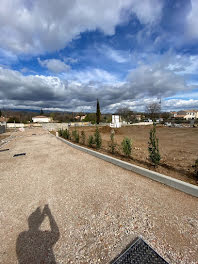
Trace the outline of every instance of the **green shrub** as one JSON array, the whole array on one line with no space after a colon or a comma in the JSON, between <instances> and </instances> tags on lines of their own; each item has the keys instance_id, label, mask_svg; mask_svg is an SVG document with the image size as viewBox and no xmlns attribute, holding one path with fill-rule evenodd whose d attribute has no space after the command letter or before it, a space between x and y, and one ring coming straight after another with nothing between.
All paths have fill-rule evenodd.
<instances>
[{"instance_id":1,"label":"green shrub","mask_svg":"<svg viewBox=\"0 0 198 264\"><path fill-rule=\"evenodd\" d=\"M79 143L79 134L77 130L73 130L75 131L72 131L72 136L73 140L77 143Z\"/></svg>"},{"instance_id":2,"label":"green shrub","mask_svg":"<svg viewBox=\"0 0 198 264\"><path fill-rule=\"evenodd\" d=\"M79 133L80 132L76 131L75 142L78 143L79 143L80 135L79 137Z\"/></svg>"},{"instance_id":3,"label":"green shrub","mask_svg":"<svg viewBox=\"0 0 198 264\"><path fill-rule=\"evenodd\" d=\"M152 129L150 131L150 135L148 145L149 157L152 163L155 167L159 165L160 159L161 159L159 151L158 138L156 138L156 125L154 124Z\"/></svg>"},{"instance_id":4,"label":"green shrub","mask_svg":"<svg viewBox=\"0 0 198 264\"><path fill-rule=\"evenodd\" d=\"M194 169L195 167L195 174L198 178L198 158L195 162Z\"/></svg>"},{"instance_id":5,"label":"green shrub","mask_svg":"<svg viewBox=\"0 0 198 264\"><path fill-rule=\"evenodd\" d=\"M81 140L83 145L85 145L86 139L85 132L83 131L81 131Z\"/></svg>"},{"instance_id":6,"label":"green shrub","mask_svg":"<svg viewBox=\"0 0 198 264\"><path fill-rule=\"evenodd\" d=\"M63 136L62 135L63 130L61 129L59 129L58 132L59 137Z\"/></svg>"},{"instance_id":7,"label":"green shrub","mask_svg":"<svg viewBox=\"0 0 198 264\"><path fill-rule=\"evenodd\" d=\"M111 139L109 146L111 153L114 154L115 153L116 145L117 145L114 140L115 133L116 132L112 131L110 137L110 141Z\"/></svg>"},{"instance_id":8,"label":"green shrub","mask_svg":"<svg viewBox=\"0 0 198 264\"><path fill-rule=\"evenodd\" d=\"M96 127L96 130L94 135L95 139L96 148L98 149L101 148L102 142L102 140L98 127Z\"/></svg>"},{"instance_id":9,"label":"green shrub","mask_svg":"<svg viewBox=\"0 0 198 264\"><path fill-rule=\"evenodd\" d=\"M92 135L90 135L88 139L88 145L89 147L93 147L94 141L94 139Z\"/></svg>"},{"instance_id":10,"label":"green shrub","mask_svg":"<svg viewBox=\"0 0 198 264\"><path fill-rule=\"evenodd\" d=\"M67 130L67 139L71 140L71 136L69 130Z\"/></svg>"},{"instance_id":11,"label":"green shrub","mask_svg":"<svg viewBox=\"0 0 198 264\"><path fill-rule=\"evenodd\" d=\"M131 155L132 147L132 143L131 139L130 139L127 137L125 137L122 142L121 144L122 146L122 150L124 154L128 157Z\"/></svg>"},{"instance_id":12,"label":"green shrub","mask_svg":"<svg viewBox=\"0 0 198 264\"><path fill-rule=\"evenodd\" d=\"M68 139L68 130L66 129L64 130L62 130L62 136L64 139Z\"/></svg>"}]
</instances>

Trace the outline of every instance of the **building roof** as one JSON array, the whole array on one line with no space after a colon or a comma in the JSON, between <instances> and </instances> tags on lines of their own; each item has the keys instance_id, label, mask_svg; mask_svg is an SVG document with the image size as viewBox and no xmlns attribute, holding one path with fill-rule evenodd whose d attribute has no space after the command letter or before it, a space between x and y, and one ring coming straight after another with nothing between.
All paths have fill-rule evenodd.
<instances>
[{"instance_id":1,"label":"building roof","mask_svg":"<svg viewBox=\"0 0 198 264\"><path fill-rule=\"evenodd\" d=\"M184 118L186 116L181 114L176 116L178 118Z\"/></svg>"},{"instance_id":2,"label":"building roof","mask_svg":"<svg viewBox=\"0 0 198 264\"><path fill-rule=\"evenodd\" d=\"M198 112L198 110L186 110L186 112L191 112L195 113Z\"/></svg>"}]
</instances>

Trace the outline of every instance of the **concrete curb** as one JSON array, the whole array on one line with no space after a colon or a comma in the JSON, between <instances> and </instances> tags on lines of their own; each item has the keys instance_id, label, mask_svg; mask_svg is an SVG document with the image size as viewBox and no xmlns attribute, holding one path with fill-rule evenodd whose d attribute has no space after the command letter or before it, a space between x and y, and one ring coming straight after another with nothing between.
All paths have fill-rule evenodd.
<instances>
[{"instance_id":1,"label":"concrete curb","mask_svg":"<svg viewBox=\"0 0 198 264\"><path fill-rule=\"evenodd\" d=\"M106 161L123 168L149 178L176 189L180 191L184 192L193 196L198 197L198 186L193 185L176 179L156 172L146 169L141 167L112 157L89 149L70 142L60 137L56 137L68 145L85 152L96 157Z\"/></svg>"}]
</instances>

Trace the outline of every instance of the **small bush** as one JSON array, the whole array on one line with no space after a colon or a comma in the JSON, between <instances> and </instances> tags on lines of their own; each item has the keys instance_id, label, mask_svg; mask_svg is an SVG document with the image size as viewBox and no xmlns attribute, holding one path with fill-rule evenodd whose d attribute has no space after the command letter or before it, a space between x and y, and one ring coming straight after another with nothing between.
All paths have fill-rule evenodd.
<instances>
[{"instance_id":1,"label":"small bush","mask_svg":"<svg viewBox=\"0 0 198 264\"><path fill-rule=\"evenodd\" d=\"M195 174L198 178L198 158L195 162L194 169L195 167Z\"/></svg>"},{"instance_id":2,"label":"small bush","mask_svg":"<svg viewBox=\"0 0 198 264\"><path fill-rule=\"evenodd\" d=\"M116 132L112 131L110 137L110 141L111 139L109 146L111 153L114 154L115 153L116 145L117 145L114 140L115 133Z\"/></svg>"},{"instance_id":3,"label":"small bush","mask_svg":"<svg viewBox=\"0 0 198 264\"><path fill-rule=\"evenodd\" d=\"M72 135L73 139L76 143L79 143L79 134L77 130L73 130L75 131L72 131Z\"/></svg>"},{"instance_id":4,"label":"small bush","mask_svg":"<svg viewBox=\"0 0 198 264\"><path fill-rule=\"evenodd\" d=\"M155 167L159 165L160 159L161 159L159 151L158 138L156 138L156 125L154 124L152 129L150 131L150 135L148 145L149 157L152 163Z\"/></svg>"},{"instance_id":5,"label":"small bush","mask_svg":"<svg viewBox=\"0 0 198 264\"><path fill-rule=\"evenodd\" d=\"M62 135L63 130L61 129L59 129L58 132L59 137L63 136Z\"/></svg>"},{"instance_id":6,"label":"small bush","mask_svg":"<svg viewBox=\"0 0 198 264\"><path fill-rule=\"evenodd\" d=\"M86 139L85 132L83 131L81 131L81 140L83 145L85 145Z\"/></svg>"},{"instance_id":7,"label":"small bush","mask_svg":"<svg viewBox=\"0 0 198 264\"><path fill-rule=\"evenodd\" d=\"M102 140L98 127L96 127L96 130L94 135L95 139L96 148L98 149L101 148L102 142Z\"/></svg>"},{"instance_id":8,"label":"small bush","mask_svg":"<svg viewBox=\"0 0 198 264\"><path fill-rule=\"evenodd\" d=\"M121 144L122 146L122 150L124 154L128 157L131 155L132 147L132 143L131 139L130 139L127 137L125 137L122 142Z\"/></svg>"},{"instance_id":9,"label":"small bush","mask_svg":"<svg viewBox=\"0 0 198 264\"><path fill-rule=\"evenodd\" d=\"M68 130L66 129L64 130L62 130L62 136L64 139L68 139Z\"/></svg>"},{"instance_id":10,"label":"small bush","mask_svg":"<svg viewBox=\"0 0 198 264\"><path fill-rule=\"evenodd\" d=\"M76 143L79 143L80 135L79 137L79 132L77 130L75 139Z\"/></svg>"},{"instance_id":11,"label":"small bush","mask_svg":"<svg viewBox=\"0 0 198 264\"><path fill-rule=\"evenodd\" d=\"M69 130L67 130L67 139L71 140L71 136Z\"/></svg>"},{"instance_id":12,"label":"small bush","mask_svg":"<svg viewBox=\"0 0 198 264\"><path fill-rule=\"evenodd\" d=\"M88 139L88 145L89 147L93 147L94 141L94 139L92 135L90 135Z\"/></svg>"}]
</instances>

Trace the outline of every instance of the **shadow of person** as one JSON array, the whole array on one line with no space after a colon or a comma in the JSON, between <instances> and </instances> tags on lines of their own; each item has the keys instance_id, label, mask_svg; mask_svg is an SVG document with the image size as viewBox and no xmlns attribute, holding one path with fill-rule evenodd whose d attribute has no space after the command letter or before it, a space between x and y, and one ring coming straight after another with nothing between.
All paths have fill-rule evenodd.
<instances>
[{"instance_id":1,"label":"shadow of person","mask_svg":"<svg viewBox=\"0 0 198 264\"><path fill-rule=\"evenodd\" d=\"M55 258L53 252L53 247L58 240L60 235L58 227L47 204L45 206L42 212L39 206L29 217L28 220L29 230L24 232L20 233L17 239L16 246L16 252L19 264L38 264L51 263L56 264ZM48 217L50 225L51 231L43 231L39 230L39 228L46 217Z\"/></svg>"}]
</instances>

